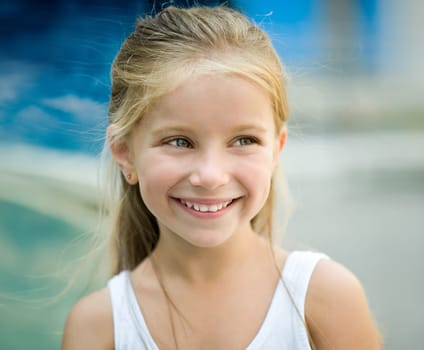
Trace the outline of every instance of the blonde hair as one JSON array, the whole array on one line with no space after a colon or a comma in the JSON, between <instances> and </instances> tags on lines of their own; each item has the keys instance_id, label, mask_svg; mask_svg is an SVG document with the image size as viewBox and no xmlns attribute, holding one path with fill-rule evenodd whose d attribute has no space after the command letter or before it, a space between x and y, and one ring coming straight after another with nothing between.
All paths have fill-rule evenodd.
<instances>
[{"instance_id":1,"label":"blonde hair","mask_svg":"<svg viewBox=\"0 0 424 350\"><path fill-rule=\"evenodd\" d=\"M113 133L109 135L109 142L119 142L128 138L134 126L163 95L171 91L195 74L223 74L236 75L254 82L268 92L272 104L277 132L286 122L288 112L284 81L284 74L281 62L267 34L243 15L229 8L221 7L198 7L187 9L168 7L154 17L148 16L137 21L135 30L124 42L112 65L112 89L109 110L109 122L114 125ZM154 250L159 238L159 232L156 219L146 207L137 186L131 186L126 182L117 165L112 162L114 178L111 191L115 196L110 210L114 213L111 233L112 275L124 269L133 269ZM263 208L252 221L252 226L258 234L271 236L273 219L274 179L272 179L270 194Z\"/></svg>"}]
</instances>

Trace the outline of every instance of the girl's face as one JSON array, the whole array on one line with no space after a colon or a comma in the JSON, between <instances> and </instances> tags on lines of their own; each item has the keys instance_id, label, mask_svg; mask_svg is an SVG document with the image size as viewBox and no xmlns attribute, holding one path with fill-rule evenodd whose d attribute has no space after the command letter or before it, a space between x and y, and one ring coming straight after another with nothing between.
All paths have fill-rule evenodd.
<instances>
[{"instance_id":1,"label":"girl's face","mask_svg":"<svg viewBox=\"0 0 424 350\"><path fill-rule=\"evenodd\" d=\"M203 76L192 78L177 89L163 97L135 128L129 143L129 157L132 168L137 177L141 193L146 205L158 220L161 237L181 239L197 247L211 247L219 245L235 235L252 231L250 221L260 210L268 197L271 176L278 159L279 149L279 140L268 95L260 88L247 80L232 76Z\"/></svg>"}]
</instances>

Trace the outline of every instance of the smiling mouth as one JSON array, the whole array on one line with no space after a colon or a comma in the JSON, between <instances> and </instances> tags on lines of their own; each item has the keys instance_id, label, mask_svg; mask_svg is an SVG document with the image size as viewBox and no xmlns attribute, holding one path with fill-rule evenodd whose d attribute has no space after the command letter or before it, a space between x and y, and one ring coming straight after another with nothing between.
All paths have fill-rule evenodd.
<instances>
[{"instance_id":1,"label":"smiling mouth","mask_svg":"<svg viewBox=\"0 0 424 350\"><path fill-rule=\"evenodd\" d=\"M180 199L179 198L180 203L184 205L186 207L190 209L192 209L198 212L205 212L203 213L209 212L214 213L224 209L230 205L233 201L233 199L229 200L219 203L208 205L201 203L197 203Z\"/></svg>"}]
</instances>

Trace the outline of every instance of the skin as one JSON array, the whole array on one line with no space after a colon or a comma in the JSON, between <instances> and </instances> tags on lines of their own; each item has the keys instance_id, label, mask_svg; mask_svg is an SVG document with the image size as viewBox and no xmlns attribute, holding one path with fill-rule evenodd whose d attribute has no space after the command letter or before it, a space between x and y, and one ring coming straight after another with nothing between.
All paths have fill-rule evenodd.
<instances>
[{"instance_id":1,"label":"skin","mask_svg":"<svg viewBox=\"0 0 424 350\"><path fill-rule=\"evenodd\" d=\"M203 76L191 79L182 86L165 97L140 123L133 132L128 151L118 155L122 164L132 176L134 182L140 179L139 188L145 203L158 220L162 238L157 249L167 257L176 250L191 254L204 251L192 248L226 247L230 241L235 245L240 245L241 235L252 231L250 221L262 207L269 193L271 175L278 161L278 137L268 96L254 85L240 78L228 78L212 76ZM199 213L182 205L181 201L206 205L218 205L233 201L226 210L213 213ZM177 244L180 249L174 249Z\"/></svg>"},{"instance_id":2,"label":"skin","mask_svg":"<svg viewBox=\"0 0 424 350\"><path fill-rule=\"evenodd\" d=\"M165 291L180 313L171 308L178 349L245 349L258 332L267 312L288 253L271 245L252 231L250 221L260 210L268 196L270 180L286 138L286 129L276 130L269 98L263 90L246 80L232 76L197 76L164 97L138 125L128 140L110 145L112 154L125 175L132 174L128 182L138 186L147 206L158 220L161 236L153 255L131 272L131 282L151 335L160 349L176 349ZM307 325L316 349L380 349L379 338L371 317L362 287L352 274L334 261L321 261L313 273L305 305ZM113 326L111 304L106 288L81 299L71 311L66 323L62 349L113 349ZM219 207L228 204L224 210L200 213L186 206L187 202Z\"/></svg>"}]
</instances>

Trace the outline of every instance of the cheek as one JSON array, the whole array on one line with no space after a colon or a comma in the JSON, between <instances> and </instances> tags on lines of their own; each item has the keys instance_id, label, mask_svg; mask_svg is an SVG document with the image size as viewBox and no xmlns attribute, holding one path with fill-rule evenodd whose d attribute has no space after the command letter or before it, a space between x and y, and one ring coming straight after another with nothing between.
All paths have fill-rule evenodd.
<instances>
[{"instance_id":1,"label":"cheek","mask_svg":"<svg viewBox=\"0 0 424 350\"><path fill-rule=\"evenodd\" d=\"M146 206L153 215L157 218L160 216L161 208L166 208L166 202L165 204L167 198L166 194L169 187L168 178L165 174L167 173L160 170L161 167L154 166L149 169L141 172L141 176L139 179L139 188L140 194Z\"/></svg>"},{"instance_id":2,"label":"cheek","mask_svg":"<svg viewBox=\"0 0 424 350\"><path fill-rule=\"evenodd\" d=\"M181 162L178 162L174 159L170 159L154 155L147 154L137 161L137 174L138 174L140 190L144 200L157 198L159 193L165 192L184 176L184 170L187 167L181 166Z\"/></svg>"},{"instance_id":3,"label":"cheek","mask_svg":"<svg viewBox=\"0 0 424 350\"><path fill-rule=\"evenodd\" d=\"M162 156L156 152L150 151L144 151L144 155L138 158L136 164L137 172L140 180L143 180L155 182L163 178L169 177L173 174L178 171L181 167L178 162L170 157Z\"/></svg>"},{"instance_id":4,"label":"cheek","mask_svg":"<svg viewBox=\"0 0 424 350\"><path fill-rule=\"evenodd\" d=\"M271 180L273 172L273 161L272 157L258 157L243 164L239 169L238 174L243 178L243 182L245 182L245 186L249 188L251 192L256 193L261 197L267 197L269 192Z\"/></svg>"}]
</instances>

